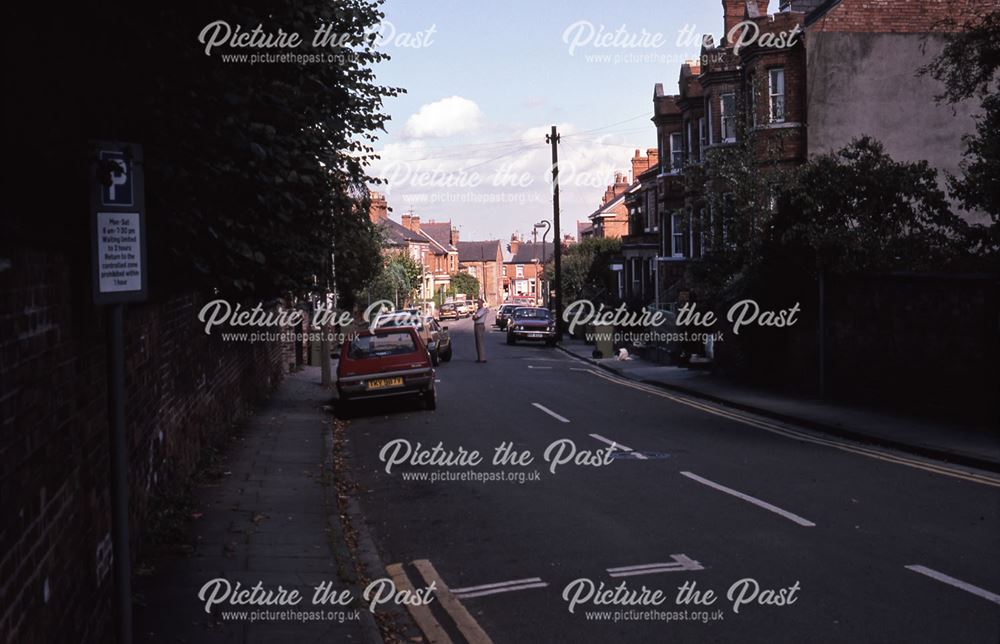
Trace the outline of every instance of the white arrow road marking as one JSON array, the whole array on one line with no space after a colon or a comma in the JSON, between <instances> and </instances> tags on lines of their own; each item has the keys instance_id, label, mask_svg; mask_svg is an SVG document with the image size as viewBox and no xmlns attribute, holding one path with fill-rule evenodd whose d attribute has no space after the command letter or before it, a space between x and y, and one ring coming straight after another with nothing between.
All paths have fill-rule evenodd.
<instances>
[{"instance_id":1,"label":"white arrow road marking","mask_svg":"<svg viewBox=\"0 0 1000 644\"><path fill-rule=\"evenodd\" d=\"M546 587L548 584L537 577L516 580L452 589L452 593L461 599L477 597L500 593L526 589Z\"/></svg>"},{"instance_id":2,"label":"white arrow road marking","mask_svg":"<svg viewBox=\"0 0 1000 644\"><path fill-rule=\"evenodd\" d=\"M816 524L793 513L784 510L764 501L729 488L701 477L690 472L681 472L682 475L697 482L736 497L777 514L805 527L815 527Z\"/></svg>"},{"instance_id":3,"label":"white arrow road marking","mask_svg":"<svg viewBox=\"0 0 1000 644\"><path fill-rule=\"evenodd\" d=\"M704 570L704 567L698 562L689 558L683 554L674 554L670 556L675 561L610 568L606 570L612 578L669 572Z\"/></svg>"},{"instance_id":4,"label":"white arrow road marking","mask_svg":"<svg viewBox=\"0 0 1000 644\"><path fill-rule=\"evenodd\" d=\"M978 596L996 604L1000 604L1000 595L988 591L984 589L952 577L921 565L908 565L904 568L929 577Z\"/></svg>"},{"instance_id":5,"label":"white arrow road marking","mask_svg":"<svg viewBox=\"0 0 1000 644\"><path fill-rule=\"evenodd\" d=\"M570 421L566 418L558 414L537 402L533 402L532 405L556 419L564 423L569 423Z\"/></svg>"},{"instance_id":6,"label":"white arrow road marking","mask_svg":"<svg viewBox=\"0 0 1000 644\"><path fill-rule=\"evenodd\" d=\"M598 434L591 433L590 436L596 439L614 447L622 451L631 453L638 459L643 460L647 460L646 456L640 453L636 452L632 449L616 441L610 440Z\"/></svg>"}]
</instances>

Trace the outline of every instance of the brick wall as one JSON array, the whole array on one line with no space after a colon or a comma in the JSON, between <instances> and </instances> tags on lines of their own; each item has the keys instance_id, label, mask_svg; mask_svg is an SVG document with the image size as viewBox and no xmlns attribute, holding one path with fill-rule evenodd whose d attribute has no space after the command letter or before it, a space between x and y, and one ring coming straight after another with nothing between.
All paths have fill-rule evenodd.
<instances>
[{"instance_id":1,"label":"brick wall","mask_svg":"<svg viewBox=\"0 0 1000 644\"><path fill-rule=\"evenodd\" d=\"M809 31L844 32L871 32L922 33L954 29L945 25L950 21L961 23L997 8L996 0L843 0L810 25Z\"/></svg>"},{"instance_id":2,"label":"brick wall","mask_svg":"<svg viewBox=\"0 0 1000 644\"><path fill-rule=\"evenodd\" d=\"M18 250L0 275L0 511L0 576L3 600L0 616L0 640L8 642L112 642L111 603L113 595L111 569L109 465L106 384L106 323L102 310L91 303L89 276L58 255ZM133 548L153 497L167 485L190 478L206 445L245 415L255 401L267 394L282 376L282 345L223 342L218 334L204 335L196 316L205 298L189 294L126 309L127 405Z\"/></svg>"}]
</instances>

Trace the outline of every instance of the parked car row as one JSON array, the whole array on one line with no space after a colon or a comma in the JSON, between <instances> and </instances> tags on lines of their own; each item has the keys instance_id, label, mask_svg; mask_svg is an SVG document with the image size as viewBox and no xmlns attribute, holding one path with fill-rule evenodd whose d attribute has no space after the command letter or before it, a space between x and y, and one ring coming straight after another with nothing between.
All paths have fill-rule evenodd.
<instances>
[{"instance_id":1,"label":"parked car row","mask_svg":"<svg viewBox=\"0 0 1000 644\"><path fill-rule=\"evenodd\" d=\"M416 329L430 356L433 366L437 366L442 361L447 362L451 360L453 354L450 334L447 326L443 326L431 316L422 313L416 310L405 310L397 312L383 314L376 319L374 328L393 328L412 327Z\"/></svg>"}]
</instances>

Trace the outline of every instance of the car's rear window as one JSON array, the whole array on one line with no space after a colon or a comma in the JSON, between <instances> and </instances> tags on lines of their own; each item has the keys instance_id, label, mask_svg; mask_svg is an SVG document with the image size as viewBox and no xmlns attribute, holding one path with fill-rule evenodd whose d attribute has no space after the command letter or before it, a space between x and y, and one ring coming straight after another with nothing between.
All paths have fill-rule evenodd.
<instances>
[{"instance_id":1,"label":"car's rear window","mask_svg":"<svg viewBox=\"0 0 1000 644\"><path fill-rule=\"evenodd\" d=\"M516 318L539 319L549 319L549 309L533 308L518 308L514 314Z\"/></svg>"},{"instance_id":2,"label":"car's rear window","mask_svg":"<svg viewBox=\"0 0 1000 644\"><path fill-rule=\"evenodd\" d=\"M375 358L412 353L416 351L416 345L410 333L388 333L357 337L351 343L348 349L348 356L353 359Z\"/></svg>"},{"instance_id":3,"label":"car's rear window","mask_svg":"<svg viewBox=\"0 0 1000 644\"><path fill-rule=\"evenodd\" d=\"M377 321L377 328L388 327L406 327L411 326L422 330L423 326L423 320L420 315L415 314L401 313L396 315L388 316Z\"/></svg>"}]
</instances>

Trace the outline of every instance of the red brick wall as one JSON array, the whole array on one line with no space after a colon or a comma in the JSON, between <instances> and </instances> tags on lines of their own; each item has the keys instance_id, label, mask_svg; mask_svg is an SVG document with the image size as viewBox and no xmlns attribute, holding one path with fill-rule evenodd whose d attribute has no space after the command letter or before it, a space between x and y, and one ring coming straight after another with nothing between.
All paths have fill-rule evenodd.
<instances>
[{"instance_id":1,"label":"red brick wall","mask_svg":"<svg viewBox=\"0 0 1000 644\"><path fill-rule=\"evenodd\" d=\"M3 600L0 615L0 640L8 642L112 642L110 528L105 322L102 310L91 303L89 276L60 256L38 252L16 252L8 269L0 271L0 517L0 580ZM133 543L143 524L151 498L167 485L190 478L206 445L246 414L252 404L271 390L282 374L282 345L223 342L217 332L207 337L196 317L205 299L191 294L128 308L126 318L130 505Z\"/></svg>"},{"instance_id":2,"label":"red brick wall","mask_svg":"<svg viewBox=\"0 0 1000 644\"><path fill-rule=\"evenodd\" d=\"M810 26L808 31L847 32L880 32L921 33L954 29L944 25L945 21L953 20L960 24L980 14L996 9L998 4L995 0L843 0Z\"/></svg>"}]
</instances>

